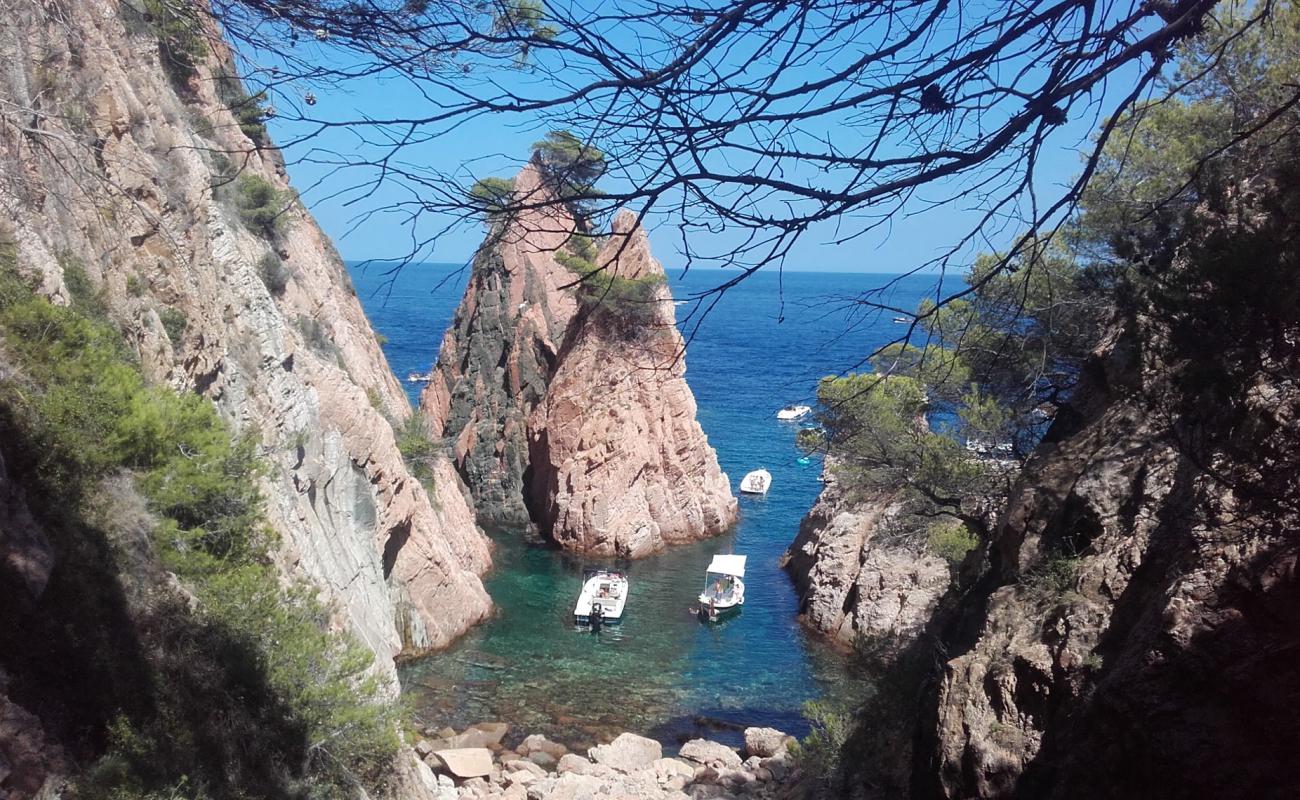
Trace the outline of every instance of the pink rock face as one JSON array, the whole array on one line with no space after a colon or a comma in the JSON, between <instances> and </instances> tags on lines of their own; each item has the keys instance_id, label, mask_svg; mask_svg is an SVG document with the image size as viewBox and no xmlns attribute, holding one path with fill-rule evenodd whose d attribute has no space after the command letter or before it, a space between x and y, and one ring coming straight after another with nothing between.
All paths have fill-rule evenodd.
<instances>
[{"instance_id":1,"label":"pink rock face","mask_svg":"<svg viewBox=\"0 0 1300 800\"><path fill-rule=\"evenodd\" d=\"M663 549L668 545L696 540L718 533L735 521L737 504L714 452L695 417L697 405L685 380L684 342L675 325L671 295L660 285L647 333L631 342L594 324L584 325L554 374L544 400L530 417L530 462L533 468L532 495L542 512L539 521L562 546L579 551L637 558ZM647 237L630 213L620 216L596 263L626 279L663 275L662 267L651 256Z\"/></svg>"},{"instance_id":2,"label":"pink rock face","mask_svg":"<svg viewBox=\"0 0 1300 800\"><path fill-rule=\"evenodd\" d=\"M578 273L560 261L572 258L563 249L577 225L561 204L520 212L507 222L497 222L480 252L468 288L440 350L436 376L422 396L422 409L434 431L453 443L456 464L473 491L480 520L498 524L534 525L563 547L584 552L637 557L722 532L736 520L736 501L696 418L695 400L684 378L684 343L675 326L671 296L664 285L654 286L634 310L635 326L611 324L612 316L592 297L579 301ZM633 215L620 214L595 263L620 279L651 279L664 275ZM515 180L516 196L554 202L538 165L529 164Z\"/></svg>"},{"instance_id":3,"label":"pink rock face","mask_svg":"<svg viewBox=\"0 0 1300 800\"><path fill-rule=\"evenodd\" d=\"M448 459L435 460L428 489L413 477L397 447L392 426L412 414L332 245L300 203L292 202L282 160L274 146L249 140L216 90L215 71L231 71L230 55L213 30L211 53L186 91L179 93L158 60L157 47L142 46L125 28L119 2L80 0L52 18L33 6L14 13L10 68L17 86L36 74L57 73L76 103L80 129L68 129L71 107L56 107L47 132L63 149L35 147L15 128L0 129L0 148L13 155L22 180L0 182L0 205L12 210L6 223L17 245L19 268L56 304L69 300L61 254L75 255L152 382L208 396L236 432L255 432L270 468L262 482L268 522L281 536L277 561L289 578L309 580L336 615L338 627L349 629L380 656L379 667L396 683L391 657L399 651L441 647L489 612L492 605L478 577L490 565L490 552ZM265 181L286 206L274 234L245 223L237 210L240 187L225 174L239 166L245 179ZM47 566L39 546L28 541L20 554L28 587L39 592ZM277 286L262 265L273 265L281 276ZM168 315L183 322L169 331L161 322ZM13 86L0 93L15 102Z\"/></svg>"}]
</instances>

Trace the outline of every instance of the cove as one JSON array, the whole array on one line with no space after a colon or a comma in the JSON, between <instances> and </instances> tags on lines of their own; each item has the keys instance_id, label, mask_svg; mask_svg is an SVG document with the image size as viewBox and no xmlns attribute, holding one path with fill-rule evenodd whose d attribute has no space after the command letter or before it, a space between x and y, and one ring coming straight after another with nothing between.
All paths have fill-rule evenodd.
<instances>
[{"instance_id":1,"label":"cove","mask_svg":"<svg viewBox=\"0 0 1300 800\"><path fill-rule=\"evenodd\" d=\"M869 691L854 670L852 657L804 630L796 618L798 598L778 563L819 491L820 461L801 458L794 441L800 424L777 421L774 413L787 402L812 402L819 377L852 369L874 349L901 335L906 328L850 302L850 298L896 279L886 274L759 273L727 292L704 318L693 302L678 305L678 323L687 339L687 379L698 402L698 417L735 489L744 473L762 466L773 474L773 489L764 499L740 495L740 521L729 534L631 563L581 559L555 549L526 543L521 530L493 530L495 567L485 580L498 612L447 650L401 665L404 697L422 723L459 728L478 721L503 719L519 729L581 747L626 730L656 737L671 747L696 734L727 742L748 725L769 725L800 736L808 729L800 711L806 700L824 698L849 706ZM449 265L411 264L393 279L377 268L350 268L357 290L376 329L387 337L386 355L416 403L421 385L404 382L408 372L426 372L463 291L465 276ZM631 588L624 621L595 635L574 628L571 615L584 567L617 566L628 570ZM747 554L747 601L741 613L719 624L705 626L689 614L713 553ZM911 309L936 286L934 276L899 278L884 299L896 308ZM718 284L729 272L670 273L672 292L680 300Z\"/></svg>"}]
</instances>

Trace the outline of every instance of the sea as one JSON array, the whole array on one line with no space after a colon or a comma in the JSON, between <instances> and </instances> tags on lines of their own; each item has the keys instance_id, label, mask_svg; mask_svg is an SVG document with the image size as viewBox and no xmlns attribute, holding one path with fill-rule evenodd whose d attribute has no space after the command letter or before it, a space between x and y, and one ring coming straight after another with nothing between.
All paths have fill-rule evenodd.
<instances>
[{"instance_id":1,"label":"sea","mask_svg":"<svg viewBox=\"0 0 1300 800\"><path fill-rule=\"evenodd\" d=\"M797 592L779 563L820 491L821 460L801 452L795 442L800 427L813 421L778 422L775 412L791 403L813 405L820 378L866 369L865 357L907 332L897 319L940 290L937 276L761 271L724 292L713 291L736 273L697 270L668 272L678 323L687 341L686 378L698 403L698 418L734 488L747 471L765 467L774 477L766 497L740 496L739 523L723 536L629 563L584 558L525 542L521 531L494 531L494 568L484 579L497 607L493 616L447 649L400 665L404 697L419 724L436 728L494 720L580 748L628 730L660 739L670 751L696 735L736 744L745 726L771 726L799 736L808 731L804 704L815 700L846 710L870 692L851 652L831 645L799 622ZM356 289L375 328L385 337L388 362L416 404L421 386L406 377L428 372L466 284L467 268L444 264L413 264L394 273L377 265L349 265ZM572 613L585 567L626 568L631 585L624 620L595 634L573 625ZM703 624L690 614L713 553L746 554L746 603L739 613L719 623Z\"/></svg>"}]
</instances>

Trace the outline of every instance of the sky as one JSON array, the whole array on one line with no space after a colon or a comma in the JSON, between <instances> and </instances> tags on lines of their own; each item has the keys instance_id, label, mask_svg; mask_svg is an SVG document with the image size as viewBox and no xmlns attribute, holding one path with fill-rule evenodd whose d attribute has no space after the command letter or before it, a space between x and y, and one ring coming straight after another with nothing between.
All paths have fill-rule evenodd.
<instances>
[{"instance_id":1,"label":"sky","mask_svg":"<svg viewBox=\"0 0 1300 800\"><path fill-rule=\"evenodd\" d=\"M471 256L485 233L480 225L443 218L423 218L414 228L398 213L367 213L390 205L414 199L409 190L390 184L349 205L337 191L375 175L374 169L363 172L340 170L335 154L359 151L355 135L342 128L315 135L310 142L284 148L292 181L315 216L347 261L399 258L412 251L414 241L432 241L421 260L464 264ZM841 230L832 222L811 230L795 245L784 269L814 271L899 273L927 262L968 232L983 208L934 202L949 195L953 185L937 184L919 191L907 214L896 216L889 226L839 246L831 243ZM410 164L463 178L467 186L475 176L512 174L548 127L539 118L525 115L473 117L401 153ZM428 106L419 88L391 76L378 75L313 92L318 100L310 113L323 118L391 117L413 114ZM1038 190L1049 194L1075 176L1080 169L1082 149L1097 124L1096 113L1071 113L1071 121L1057 130L1038 160ZM680 233L672 217L662 216L649 220L652 245L659 260L669 269L685 266ZM546 63L499 76L506 84L548 80ZM276 141L289 142L303 127L283 119L272 119L269 126ZM1009 228L977 246L981 250L1005 246L1015 229ZM724 253L730 234L724 232L709 246ZM795 82L816 77L796 70L788 78ZM484 76L475 75L465 83L468 89Z\"/></svg>"}]
</instances>

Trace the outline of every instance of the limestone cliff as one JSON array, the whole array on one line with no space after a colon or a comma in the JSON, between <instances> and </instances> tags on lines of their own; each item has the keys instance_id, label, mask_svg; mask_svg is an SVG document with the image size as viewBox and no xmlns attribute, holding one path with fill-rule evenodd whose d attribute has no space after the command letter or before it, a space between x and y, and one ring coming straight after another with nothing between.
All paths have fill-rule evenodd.
<instances>
[{"instance_id":1,"label":"limestone cliff","mask_svg":"<svg viewBox=\"0 0 1300 800\"><path fill-rule=\"evenodd\" d=\"M802 521L799 530L782 563L796 585L800 598L800 614L806 624L849 646L863 637L888 637L896 642L915 638L922 631L951 580L947 562L927 551L924 542L898 529L899 504L888 494L864 498L848 498L836 478L832 459L824 472L826 483L816 503Z\"/></svg>"},{"instance_id":2,"label":"limestone cliff","mask_svg":"<svg viewBox=\"0 0 1300 800\"><path fill-rule=\"evenodd\" d=\"M737 503L696 418L694 398L684 378L684 343L675 326L672 301L645 234L630 214L620 215L592 264L616 280L650 286L645 296L614 309L603 295L578 298L578 273L561 261L572 261L570 237L579 226L551 194L539 166L531 163L514 181L516 197L530 198L529 207L496 224L476 262L468 288L440 351L435 377L421 400L433 430L453 441L457 464L474 492L481 517L495 524L535 524L545 536L564 547L583 552L641 557L670 545L718 534L734 521Z\"/></svg>"},{"instance_id":3,"label":"limestone cliff","mask_svg":"<svg viewBox=\"0 0 1300 800\"><path fill-rule=\"evenodd\" d=\"M289 189L282 162L260 126L236 118L229 105L249 101L241 87L220 77L231 70L230 55L213 29L194 73L180 76L160 62L159 41L138 9L112 0L12 4L0 33L2 121L0 125L0 205L17 245L18 263L55 302L67 302L83 283L119 325L151 380L209 396L237 430L255 432L272 469L263 486L271 522L280 534L284 572L312 580L344 624L380 655L380 665L392 675L391 657L401 649L443 646L487 613L491 604L478 577L489 565L489 551L453 469L443 458L429 488L416 481L401 460L391 424L412 413L372 333L338 254ZM258 218L252 205L269 199L280 214Z\"/></svg>"}]
</instances>

